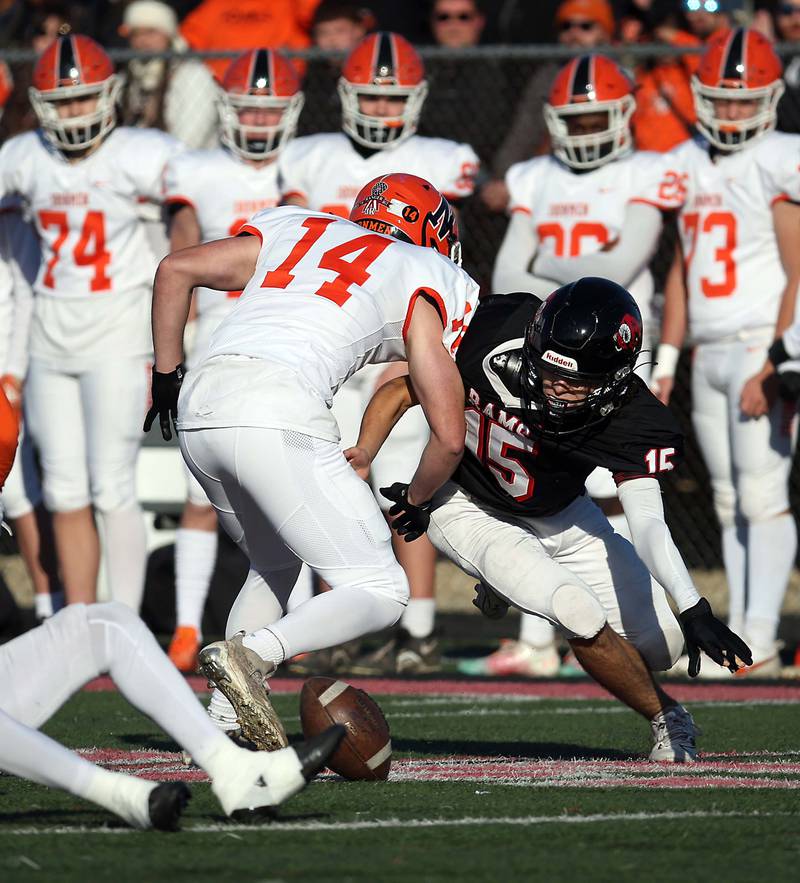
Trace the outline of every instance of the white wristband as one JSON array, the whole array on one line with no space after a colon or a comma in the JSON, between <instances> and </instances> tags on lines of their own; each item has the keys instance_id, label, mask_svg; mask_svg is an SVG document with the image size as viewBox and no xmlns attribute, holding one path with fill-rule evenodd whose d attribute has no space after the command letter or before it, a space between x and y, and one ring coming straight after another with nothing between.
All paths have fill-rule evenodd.
<instances>
[{"instance_id":1,"label":"white wristband","mask_svg":"<svg viewBox=\"0 0 800 883\"><path fill-rule=\"evenodd\" d=\"M669 378L674 377L680 354L680 348L670 344L663 343L659 345L656 355L656 362L651 375L651 380L655 381L664 378Z\"/></svg>"}]
</instances>

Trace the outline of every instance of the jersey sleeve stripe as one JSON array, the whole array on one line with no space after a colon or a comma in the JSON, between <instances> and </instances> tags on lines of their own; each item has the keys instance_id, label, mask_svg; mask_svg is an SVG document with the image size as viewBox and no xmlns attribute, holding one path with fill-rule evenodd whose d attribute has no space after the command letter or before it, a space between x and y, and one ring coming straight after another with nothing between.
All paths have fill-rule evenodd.
<instances>
[{"instance_id":1,"label":"jersey sleeve stripe","mask_svg":"<svg viewBox=\"0 0 800 883\"><path fill-rule=\"evenodd\" d=\"M188 206L196 210L196 205L190 198L177 194L167 194L164 201L166 205L183 205Z\"/></svg>"},{"instance_id":2,"label":"jersey sleeve stripe","mask_svg":"<svg viewBox=\"0 0 800 883\"><path fill-rule=\"evenodd\" d=\"M298 190L290 190L281 194L281 203L287 199L292 198L299 198L308 201L307 194L302 191Z\"/></svg>"},{"instance_id":3,"label":"jersey sleeve stripe","mask_svg":"<svg viewBox=\"0 0 800 883\"><path fill-rule=\"evenodd\" d=\"M627 202L630 204L635 203L649 205L663 211L679 207L679 203L659 202L641 197L634 197Z\"/></svg>"},{"instance_id":4,"label":"jersey sleeve stripe","mask_svg":"<svg viewBox=\"0 0 800 883\"><path fill-rule=\"evenodd\" d=\"M511 206L511 212L514 213L518 212L530 215L533 213L529 208L522 206Z\"/></svg>"},{"instance_id":5,"label":"jersey sleeve stripe","mask_svg":"<svg viewBox=\"0 0 800 883\"><path fill-rule=\"evenodd\" d=\"M448 323L447 311L442 298L434 289L428 288L419 288L411 295L406 315L402 329L402 336L405 343L407 332L417 300L421 295L427 301L432 303L436 308L442 323L444 329L447 329Z\"/></svg>"},{"instance_id":6,"label":"jersey sleeve stripe","mask_svg":"<svg viewBox=\"0 0 800 883\"><path fill-rule=\"evenodd\" d=\"M792 201L790 196L785 193L779 193L772 199L770 205L773 206L780 202L787 201Z\"/></svg>"},{"instance_id":7,"label":"jersey sleeve stripe","mask_svg":"<svg viewBox=\"0 0 800 883\"><path fill-rule=\"evenodd\" d=\"M258 228L248 224L242 226L237 234L237 236L245 233L253 235L258 237L259 241L263 244L263 237L262 233Z\"/></svg>"}]
</instances>

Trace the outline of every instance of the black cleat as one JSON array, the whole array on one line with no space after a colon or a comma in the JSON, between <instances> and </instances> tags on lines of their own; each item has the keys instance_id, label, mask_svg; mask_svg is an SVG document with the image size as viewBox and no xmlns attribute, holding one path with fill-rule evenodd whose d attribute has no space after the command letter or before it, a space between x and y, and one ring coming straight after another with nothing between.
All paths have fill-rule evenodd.
<instances>
[{"instance_id":1,"label":"black cleat","mask_svg":"<svg viewBox=\"0 0 800 883\"><path fill-rule=\"evenodd\" d=\"M337 748L346 733L345 727L339 723L330 727L312 738L293 746L301 765L302 775L308 783L325 766L327 761Z\"/></svg>"},{"instance_id":2,"label":"black cleat","mask_svg":"<svg viewBox=\"0 0 800 883\"><path fill-rule=\"evenodd\" d=\"M165 831L179 831L179 820L191 797L191 793L187 785L182 782L168 782L159 784L150 794L148 800L148 808L150 820L154 829Z\"/></svg>"}]
</instances>

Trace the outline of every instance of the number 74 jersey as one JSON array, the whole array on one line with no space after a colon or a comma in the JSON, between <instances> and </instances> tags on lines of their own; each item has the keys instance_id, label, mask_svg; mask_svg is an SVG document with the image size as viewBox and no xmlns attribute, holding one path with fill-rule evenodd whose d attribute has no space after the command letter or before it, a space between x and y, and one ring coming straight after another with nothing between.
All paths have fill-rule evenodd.
<instances>
[{"instance_id":1,"label":"number 74 jersey","mask_svg":"<svg viewBox=\"0 0 800 883\"><path fill-rule=\"evenodd\" d=\"M678 220L686 273L690 330L693 339L698 343L720 340L744 331L774 326L786 277L781 263L771 209L780 200L800 201L800 136L772 132L755 139L740 151L712 156L707 147L692 141L686 142L666 156L671 181L679 180L683 203Z\"/></svg>"},{"instance_id":2,"label":"number 74 jersey","mask_svg":"<svg viewBox=\"0 0 800 883\"><path fill-rule=\"evenodd\" d=\"M223 355L246 356L286 366L303 379L310 390L329 405L336 390L362 365L406 359L405 339L415 306L421 297L437 309L443 324L442 343L454 357L477 303L479 288L467 273L434 249L405 243L327 214L289 206L266 210L255 215L241 230L258 237L262 244L254 274L232 312L223 320L211 338L208 359Z\"/></svg>"}]
</instances>

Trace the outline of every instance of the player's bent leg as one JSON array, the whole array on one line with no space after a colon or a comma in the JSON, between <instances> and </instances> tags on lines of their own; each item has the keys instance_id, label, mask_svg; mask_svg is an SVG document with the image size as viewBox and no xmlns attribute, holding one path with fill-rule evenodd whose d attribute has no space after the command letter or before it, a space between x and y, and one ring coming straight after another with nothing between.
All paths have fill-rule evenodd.
<instances>
[{"instance_id":1,"label":"player's bent leg","mask_svg":"<svg viewBox=\"0 0 800 883\"><path fill-rule=\"evenodd\" d=\"M146 534L143 514L136 495L135 468L142 437L141 422L146 406L148 387L147 359L142 358L126 358L108 366L104 364L84 373L80 385L82 405L86 423L87 455L92 500L100 523L104 555L112 597L138 612L143 594L146 565Z\"/></svg>"},{"instance_id":2,"label":"player's bent leg","mask_svg":"<svg viewBox=\"0 0 800 883\"><path fill-rule=\"evenodd\" d=\"M435 547L471 575L486 582L500 595L520 610L541 616L562 629L568 637L593 638L606 624L606 614L594 593L581 579L551 559L541 541L525 523L497 515L489 508L476 503L452 484L448 484L436 495L428 534Z\"/></svg>"},{"instance_id":3,"label":"player's bent leg","mask_svg":"<svg viewBox=\"0 0 800 883\"><path fill-rule=\"evenodd\" d=\"M26 381L26 425L39 452L43 476L42 490L45 505L53 515L53 530L57 555L66 597L69 603L94 601L99 565L99 542L90 503L89 480L86 458L86 439L78 377L51 369L32 358Z\"/></svg>"}]
</instances>

